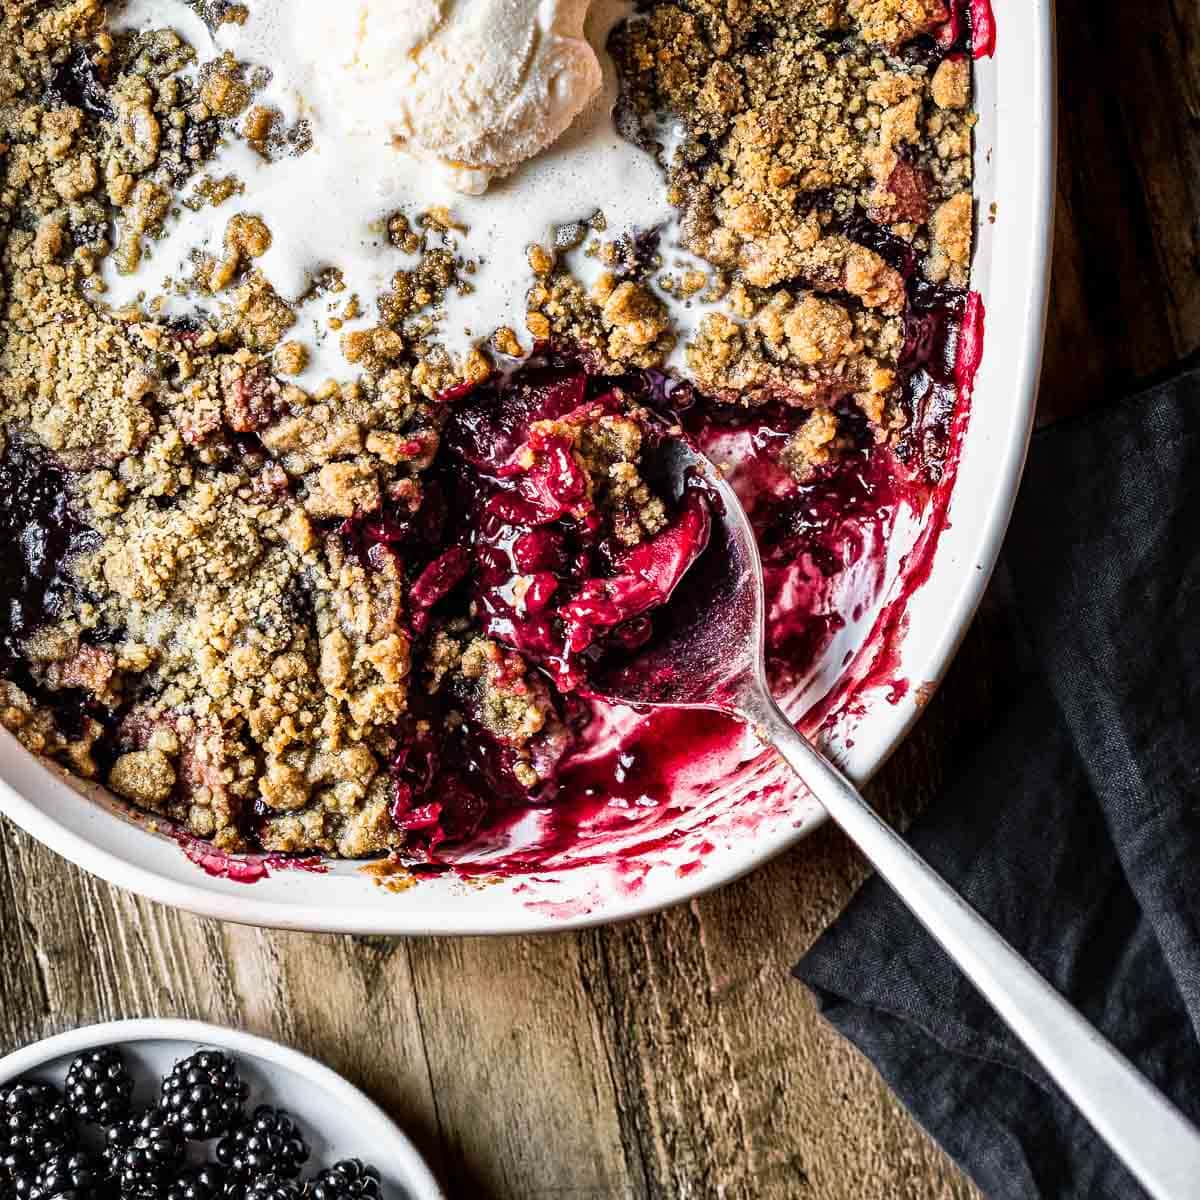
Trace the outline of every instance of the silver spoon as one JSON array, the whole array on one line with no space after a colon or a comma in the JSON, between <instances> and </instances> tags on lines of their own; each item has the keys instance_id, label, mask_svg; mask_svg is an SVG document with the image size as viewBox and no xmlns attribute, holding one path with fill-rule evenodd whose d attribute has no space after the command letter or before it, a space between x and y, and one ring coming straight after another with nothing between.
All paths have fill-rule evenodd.
<instances>
[{"instance_id":1,"label":"silver spoon","mask_svg":"<svg viewBox=\"0 0 1200 1200\"><path fill-rule=\"evenodd\" d=\"M795 729L773 699L766 679L764 654L765 608L762 568L752 528L736 494L714 466L678 437L662 442L663 464L675 490L700 485L713 513L709 545L670 596L671 630L614 666L599 665L590 682L596 696L632 706L665 706L719 710L747 722L763 742L773 746L1065 1093L1156 1200L1189 1200L1200 1194L1200 1132L875 813L851 782Z\"/></svg>"}]
</instances>

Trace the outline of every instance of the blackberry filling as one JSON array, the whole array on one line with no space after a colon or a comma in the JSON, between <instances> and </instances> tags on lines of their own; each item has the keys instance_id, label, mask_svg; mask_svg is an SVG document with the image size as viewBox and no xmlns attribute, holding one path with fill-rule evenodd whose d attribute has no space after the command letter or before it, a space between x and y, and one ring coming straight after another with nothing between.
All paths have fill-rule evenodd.
<instances>
[{"instance_id":1,"label":"blackberry filling","mask_svg":"<svg viewBox=\"0 0 1200 1200\"><path fill-rule=\"evenodd\" d=\"M0 554L7 566L0 578L0 603L4 610L3 633L0 637L0 674L12 678L21 673L25 661L20 642L64 613L75 586L67 567L74 556L96 548L98 538L73 515L69 499L68 473L59 467L48 453L12 438L0 459Z\"/></svg>"},{"instance_id":2,"label":"blackberry filling","mask_svg":"<svg viewBox=\"0 0 1200 1200\"><path fill-rule=\"evenodd\" d=\"M753 407L716 402L656 371L599 374L573 350L546 350L509 375L496 377L452 397L442 439L416 512L390 504L330 527L370 575L400 564L414 660L429 679L455 640L460 658L438 686L411 693L409 714L395 726L388 819L410 848L421 854L470 838L502 812L556 799L560 771L590 718L582 698L590 666L608 652L635 652L664 618L673 589L707 545L709 519L704 492L692 488L675 495L655 467L666 429L677 424L704 448L735 436L749 453L739 469L754 480L752 512L770 587L802 560L830 579L844 566L846 527L875 518L894 501L895 467L860 414L848 405L839 414L844 445L838 459L799 482L783 461L810 414L781 401ZM14 443L0 468L10 473L12 503L0 510L0 532L21 549L26 568L10 600L14 617L9 645L53 617L61 590L74 587L65 564L95 543L65 504L66 474L45 457ZM954 392L954 346L964 298L956 289L931 285L912 274L902 362L912 420L897 456L912 458L930 481L940 474ZM599 428L638 440L638 481L629 493L604 494L581 463L580 445ZM802 613L772 625L768 649L775 668L797 673L816 656L833 629L829 620ZM96 752L109 762L149 742L112 718ZM542 725L522 746L505 721L526 702L540 706ZM277 816L269 806L257 803L241 824L253 845ZM313 622L312 598L294 580L287 605L295 623ZM462 670L462 642L481 633L492 651ZM46 699L68 724L77 698L57 692ZM900 255L882 230L871 236L891 254ZM624 545L614 531L625 528L641 535ZM611 454L613 447L587 445L588 454Z\"/></svg>"},{"instance_id":3,"label":"blackberry filling","mask_svg":"<svg viewBox=\"0 0 1200 1200\"><path fill-rule=\"evenodd\" d=\"M550 350L509 377L498 377L454 399L427 511L410 520L376 518L348 523L342 531L361 553L386 545L410 555L420 545L410 597L416 626L426 637L470 611L489 637L537 667L550 686L571 740L559 744L555 770L531 787L521 781L513 753L473 707L469 692L452 686L435 695L399 732L402 745L393 763L393 818L415 847L433 848L475 835L486 819L516 806L554 801L571 746L588 721L588 707L579 697L592 665L611 652L634 652L669 615L669 596L708 543L709 517L703 492L692 488L672 497L654 471L655 447L669 424L678 424L703 447L734 435L748 444L741 471L754 479L752 512L770 591L802 561L827 579L845 567L855 524L877 521L897 503L901 466L876 440L866 422L849 408L840 415L847 443L838 459L800 483L783 463L784 454L808 418L808 411L779 403L752 408L715 403L655 372L632 372L618 377L593 373L576 353ZM565 446L543 424L632 410L641 412L646 445L638 469L669 504L663 529L631 549L616 547L581 498L587 491ZM927 375L938 387L953 379L953 349L962 297L947 290L924 289L913 309L913 345L904 355L908 378ZM777 675L800 675L821 650L838 620L800 611L772 622L768 651ZM945 457L948 423L942 421L926 429L914 481L923 488L937 480ZM929 387L919 379L905 393L919 399Z\"/></svg>"},{"instance_id":4,"label":"blackberry filling","mask_svg":"<svg viewBox=\"0 0 1200 1200\"><path fill-rule=\"evenodd\" d=\"M445 680L423 696L398 731L392 819L413 843L430 847L472 836L490 812L554 799L558 764L570 750L587 713L576 694L586 681L588 663L610 646L634 648L649 636L651 613L660 608L707 541L708 515L701 495L664 496L652 470L663 422L636 402L649 395L648 378L591 375L576 355L546 352L509 377L497 377L454 399L423 508L408 518L387 513L342 524L342 535L366 563L396 553L407 563L409 619L417 639L414 656L436 666L469 625L482 633ZM550 714L521 751L515 744L510 722L532 706Z\"/></svg>"},{"instance_id":5,"label":"blackberry filling","mask_svg":"<svg viewBox=\"0 0 1200 1200\"><path fill-rule=\"evenodd\" d=\"M560 691L575 691L584 683L583 659L591 648L615 633L624 645L638 640L637 618L666 603L677 582L706 545L708 524L703 502L695 495L676 498L670 513L642 479L629 498L617 497L606 522L590 494L594 486L580 466L567 438L552 424L626 422L622 432L642 439L641 474L652 474L655 443L664 435L643 417L621 417L629 402L620 380L592 375L562 359L535 364L531 377L486 385L457 403L446 436L460 506L453 518L460 544L452 552L457 581L472 576L474 602L486 633L544 668ZM613 528L639 526L652 528L650 536L622 544Z\"/></svg>"}]
</instances>

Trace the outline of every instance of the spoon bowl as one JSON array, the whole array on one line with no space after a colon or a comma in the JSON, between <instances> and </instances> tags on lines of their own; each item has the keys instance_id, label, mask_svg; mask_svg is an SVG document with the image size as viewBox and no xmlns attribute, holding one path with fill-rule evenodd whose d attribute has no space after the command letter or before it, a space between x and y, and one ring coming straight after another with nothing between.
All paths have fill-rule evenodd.
<instances>
[{"instance_id":1,"label":"spoon bowl","mask_svg":"<svg viewBox=\"0 0 1200 1200\"><path fill-rule=\"evenodd\" d=\"M700 493L711 517L708 541L670 596L669 622L657 622L654 636L630 659L627 655L603 657L589 675L589 692L597 698L635 707L656 706L705 708L736 712L739 690L762 664L765 632L765 605L762 568L755 535L741 502L718 468L681 437L668 437L660 444L657 466L677 502L689 488Z\"/></svg>"}]
</instances>

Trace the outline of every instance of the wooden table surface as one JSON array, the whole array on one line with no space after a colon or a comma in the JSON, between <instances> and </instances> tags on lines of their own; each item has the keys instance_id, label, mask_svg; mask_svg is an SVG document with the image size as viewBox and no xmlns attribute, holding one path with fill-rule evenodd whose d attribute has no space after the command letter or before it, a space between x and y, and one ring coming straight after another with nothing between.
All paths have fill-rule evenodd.
<instances>
[{"instance_id":1,"label":"wooden table surface","mask_svg":"<svg viewBox=\"0 0 1200 1200\"><path fill-rule=\"evenodd\" d=\"M867 1063L820 1022L806 989L788 979L789 966L843 906L864 875L863 863L838 833L826 829L752 877L693 903L617 928L544 938L409 941L267 932L204 921L138 900L63 863L8 823L0 821L0 1052L74 1025L130 1015L190 1016L243 1026L310 1051L363 1087L409 1130L453 1197L810 1197L816 1200L935 1200L974 1197L975 1190L911 1121ZM1200 10L1194 1L1065 0L1059 6L1062 111L1055 280L1043 392L1047 416L1080 411L1173 364L1200 345ZM941 690L913 735L872 787L873 797L894 816L913 812L938 787L948 743L989 713L987 605Z\"/></svg>"}]
</instances>

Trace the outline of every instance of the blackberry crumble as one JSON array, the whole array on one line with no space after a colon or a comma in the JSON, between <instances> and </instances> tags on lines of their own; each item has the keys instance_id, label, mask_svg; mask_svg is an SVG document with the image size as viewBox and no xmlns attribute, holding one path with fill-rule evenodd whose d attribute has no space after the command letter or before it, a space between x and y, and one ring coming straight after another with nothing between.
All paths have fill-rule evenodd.
<instances>
[{"instance_id":1,"label":"blackberry crumble","mask_svg":"<svg viewBox=\"0 0 1200 1200\"><path fill-rule=\"evenodd\" d=\"M273 277L279 235L251 205L248 159L267 175L310 153L315 134L272 103L269 71L171 31L115 28L103 0L9 0L0 25L0 287L0 540L19 569L5 582L0 721L28 747L221 850L427 858L504 812L554 802L563 768L586 737L591 708L579 695L591 657L604 648L635 649L705 541L706 512L695 495L672 493L655 471L655 445L679 424L718 459L736 442L769 572L842 569L821 539L834 520L878 507L884 477L936 482L946 454L973 233L969 20L959 0L691 0L649 4L609 41L620 79L619 127L660 159L679 238L606 228L603 200L529 252L525 309L456 354L449 328L452 298L490 287L487 266L467 256L462 225L446 206L377 213L380 238L405 261L371 296L350 291L336 262L293 295ZM113 278L138 276L190 214L217 214L222 237L197 246L163 293L109 304ZM827 615L793 612L772 631L772 668L780 679L803 673L827 633ZM253 6L214 6L214 26L243 24ZM337 376L311 377L332 344L341 358Z\"/></svg>"}]
</instances>

